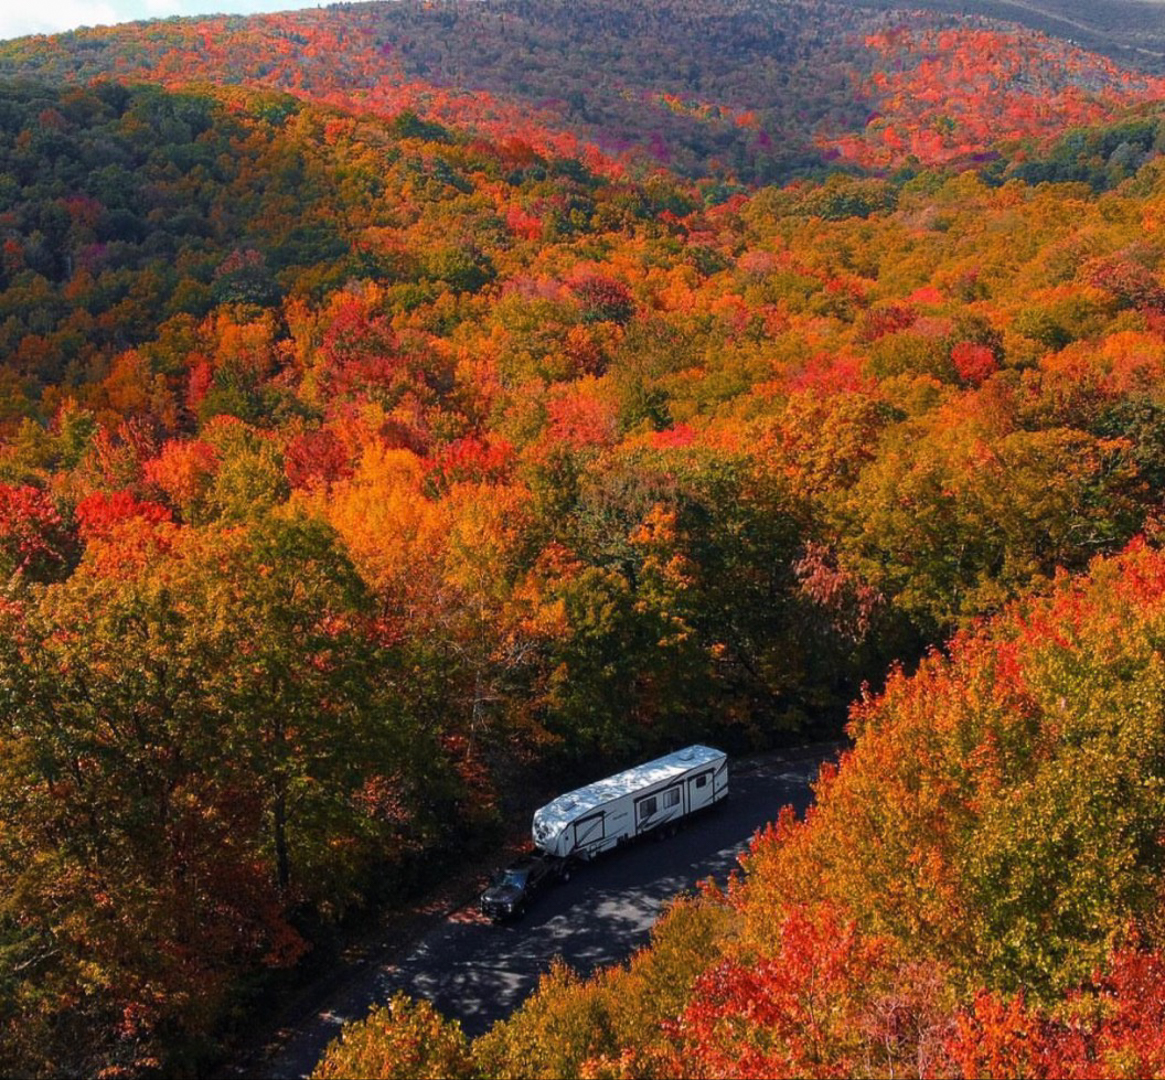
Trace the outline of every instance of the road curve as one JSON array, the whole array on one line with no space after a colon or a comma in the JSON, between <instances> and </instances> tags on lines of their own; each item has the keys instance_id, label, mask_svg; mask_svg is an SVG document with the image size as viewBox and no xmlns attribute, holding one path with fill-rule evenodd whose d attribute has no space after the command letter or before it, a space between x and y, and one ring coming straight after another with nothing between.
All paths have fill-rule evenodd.
<instances>
[{"instance_id":1,"label":"road curve","mask_svg":"<svg viewBox=\"0 0 1165 1080\"><path fill-rule=\"evenodd\" d=\"M737 765L730 772L730 799L692 821L676 837L655 843L650 839L614 852L578 869L569 882L551 887L537 899L522 922L500 926L489 925L470 907L453 913L425 934L395 963L368 967L344 986L330 1005L314 1015L264 1063L252 1063L258 1076L281 1079L308 1076L343 1022L363 1017L372 1005L385 1001L397 990L430 999L445 1015L459 1019L468 1035L479 1035L495 1021L509 1015L536 986L539 977L557 955L583 975L602 965L623 961L647 941L651 927L668 900L710 875L724 881L755 831L773 819L782 805L791 804L801 815L812 798L809 785L822 761L836 756L836 744Z\"/></svg>"}]
</instances>

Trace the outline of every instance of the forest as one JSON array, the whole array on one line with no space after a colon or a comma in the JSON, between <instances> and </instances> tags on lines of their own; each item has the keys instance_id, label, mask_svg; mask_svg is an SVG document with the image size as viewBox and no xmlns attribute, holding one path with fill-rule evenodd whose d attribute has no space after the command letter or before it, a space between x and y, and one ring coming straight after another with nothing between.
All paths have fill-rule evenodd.
<instances>
[{"instance_id":1,"label":"forest","mask_svg":"<svg viewBox=\"0 0 1165 1080\"><path fill-rule=\"evenodd\" d=\"M316 1075L441 1076L559 1076L1138 1076L1165 1073L1162 843L1165 467L1165 120L1159 79L1004 23L792 3L773 9L725 0L698 8L601 4L348 5L252 19L173 20L0 44L0 1074L24 1076L211 1076L276 979L290 978L350 919L415 902L446 867L497 844L519 791L538 775L592 776L701 739L737 754L847 731L852 744L802 822L778 806L732 882L678 899L631 962L584 978L556 966L521 1010L473 1043L425 1003L397 998L343 1034Z\"/></svg>"},{"instance_id":2,"label":"forest","mask_svg":"<svg viewBox=\"0 0 1165 1080\"><path fill-rule=\"evenodd\" d=\"M999 155L1001 144L1051 138L1069 128L1115 120L1139 103L1153 103L1165 94L1165 79L1153 70L1154 50L1134 55L1146 64L1126 66L1041 32L973 15L878 10L830 0L661 0L648 6L628 0L496 0L446 3L384 2L344 4L274 15L196 20L174 19L0 43L0 76L85 84L94 79L143 80L179 89L205 82L279 90L309 101L392 119L405 109L431 122L471 128L494 143L520 139L544 155L578 157L599 171L641 175L657 170L753 185L824 178L839 171L978 165Z\"/></svg>"}]
</instances>

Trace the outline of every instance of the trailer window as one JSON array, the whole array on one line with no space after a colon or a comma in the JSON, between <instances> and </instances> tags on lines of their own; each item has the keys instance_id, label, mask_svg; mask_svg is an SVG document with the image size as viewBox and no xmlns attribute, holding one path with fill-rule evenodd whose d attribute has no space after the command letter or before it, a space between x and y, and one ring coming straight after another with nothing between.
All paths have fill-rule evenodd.
<instances>
[{"instance_id":1,"label":"trailer window","mask_svg":"<svg viewBox=\"0 0 1165 1080\"><path fill-rule=\"evenodd\" d=\"M664 792L664 809L676 806L680 801L680 793L678 788L674 788Z\"/></svg>"},{"instance_id":2,"label":"trailer window","mask_svg":"<svg viewBox=\"0 0 1165 1080\"><path fill-rule=\"evenodd\" d=\"M654 796L639 802L639 818L641 821L654 815L657 810L657 800Z\"/></svg>"},{"instance_id":3,"label":"trailer window","mask_svg":"<svg viewBox=\"0 0 1165 1080\"><path fill-rule=\"evenodd\" d=\"M696 778L695 783L696 788L702 788L706 786L708 777L704 774Z\"/></svg>"}]
</instances>

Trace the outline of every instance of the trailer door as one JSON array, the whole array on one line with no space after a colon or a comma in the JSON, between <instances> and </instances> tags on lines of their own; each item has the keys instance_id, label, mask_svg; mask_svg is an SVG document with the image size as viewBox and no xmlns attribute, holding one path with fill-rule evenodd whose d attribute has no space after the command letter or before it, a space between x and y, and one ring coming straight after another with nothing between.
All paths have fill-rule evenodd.
<instances>
[{"instance_id":1,"label":"trailer door","mask_svg":"<svg viewBox=\"0 0 1165 1080\"><path fill-rule=\"evenodd\" d=\"M716 769L713 780L713 801L718 800L727 794L728 786L728 763L726 757Z\"/></svg>"},{"instance_id":2,"label":"trailer door","mask_svg":"<svg viewBox=\"0 0 1165 1080\"><path fill-rule=\"evenodd\" d=\"M713 800L713 770L709 769L688 779L688 803L690 811L694 811L711 804Z\"/></svg>"}]
</instances>

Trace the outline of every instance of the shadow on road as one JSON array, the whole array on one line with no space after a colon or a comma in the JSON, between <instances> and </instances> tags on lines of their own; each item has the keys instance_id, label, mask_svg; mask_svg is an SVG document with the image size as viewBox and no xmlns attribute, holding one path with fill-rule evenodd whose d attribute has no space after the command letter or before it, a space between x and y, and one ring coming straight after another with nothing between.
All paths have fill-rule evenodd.
<instances>
[{"instance_id":1,"label":"shadow on road","mask_svg":"<svg viewBox=\"0 0 1165 1080\"><path fill-rule=\"evenodd\" d=\"M431 1000L445 1015L459 1019L468 1035L475 1037L509 1014L530 994L555 957L560 957L583 976L604 965L622 962L649 940L650 929L668 901L710 876L722 882L739 866L738 857L756 831L775 818L782 805L791 804L802 815L811 798L810 784L821 762L836 755L832 744L797 760L777 759L732 772L730 799L688 824L677 836L657 843L650 839L615 852L581 868L571 881L546 891L523 921L497 927L484 921L470 908L453 913L422 937L394 964L367 968L347 984L331 1004L285 1042L283 1049L256 1067L258 1075L283 1078L309 1075L326 1045L344 1022L364 1016L370 1007L399 991Z\"/></svg>"}]
</instances>

